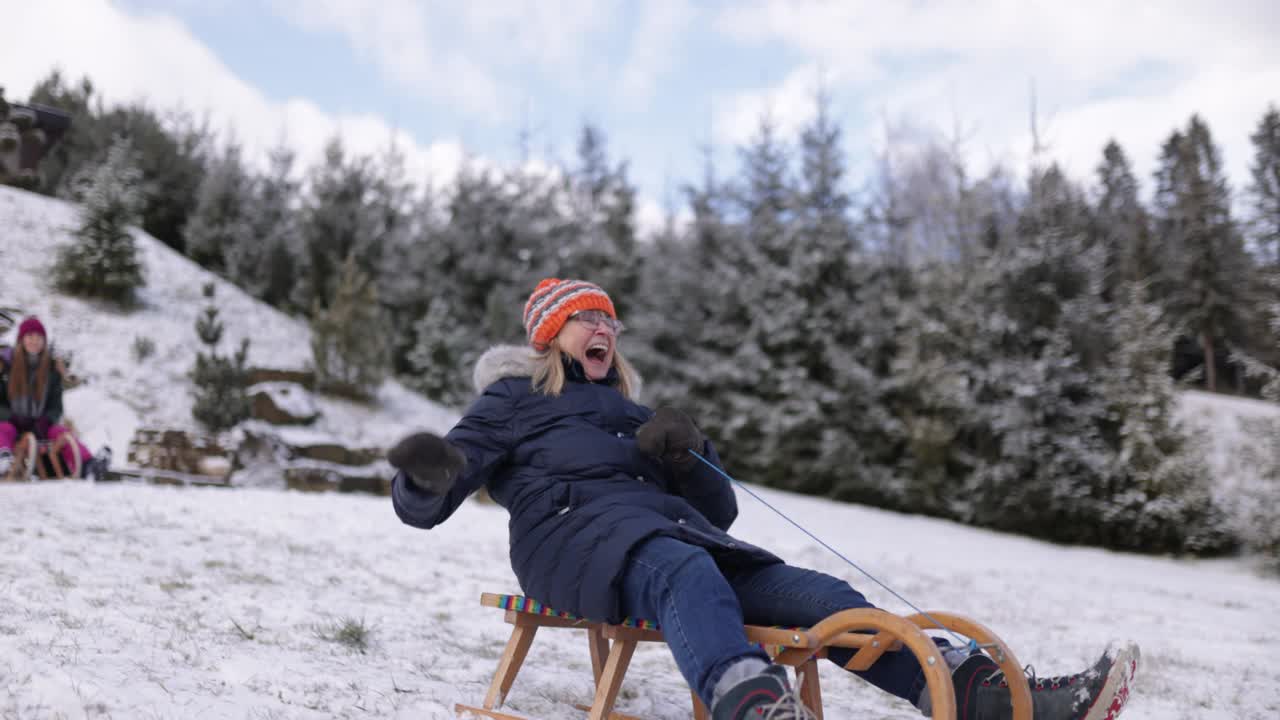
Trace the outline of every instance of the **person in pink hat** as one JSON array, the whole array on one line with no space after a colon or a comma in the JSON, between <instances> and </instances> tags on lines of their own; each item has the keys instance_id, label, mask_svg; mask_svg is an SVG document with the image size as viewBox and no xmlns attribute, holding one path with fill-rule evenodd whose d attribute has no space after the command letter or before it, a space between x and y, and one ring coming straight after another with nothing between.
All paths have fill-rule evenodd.
<instances>
[{"instance_id":1,"label":"person in pink hat","mask_svg":"<svg viewBox=\"0 0 1280 720\"><path fill-rule=\"evenodd\" d=\"M19 326L17 343L8 357L0 357L0 469L7 472L16 440L25 433L33 433L39 441L54 442L69 431L61 422L63 415L62 394L63 374L50 349L45 328L38 318L32 316L25 319ZM64 467L73 468L80 465L83 476L100 479L105 472L105 462L95 458L81 442L73 441L62 448L61 457Z\"/></svg>"}]
</instances>

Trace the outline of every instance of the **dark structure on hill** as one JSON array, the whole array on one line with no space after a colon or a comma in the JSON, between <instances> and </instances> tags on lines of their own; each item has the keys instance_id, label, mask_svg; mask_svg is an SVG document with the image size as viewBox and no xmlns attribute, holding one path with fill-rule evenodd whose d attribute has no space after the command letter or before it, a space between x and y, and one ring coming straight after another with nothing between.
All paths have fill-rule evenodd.
<instances>
[{"instance_id":1,"label":"dark structure on hill","mask_svg":"<svg viewBox=\"0 0 1280 720\"><path fill-rule=\"evenodd\" d=\"M71 115L55 108L33 103L29 105L15 104L6 101L0 87L0 183L32 189L38 188L42 180L39 169L40 161L68 130L71 124Z\"/></svg>"}]
</instances>

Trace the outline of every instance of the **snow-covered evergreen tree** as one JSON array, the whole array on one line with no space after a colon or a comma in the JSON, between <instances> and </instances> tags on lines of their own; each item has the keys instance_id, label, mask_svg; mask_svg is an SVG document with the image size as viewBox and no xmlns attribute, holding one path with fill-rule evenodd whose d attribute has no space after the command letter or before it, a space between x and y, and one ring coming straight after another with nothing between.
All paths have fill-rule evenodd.
<instances>
[{"instance_id":1,"label":"snow-covered evergreen tree","mask_svg":"<svg viewBox=\"0 0 1280 720\"><path fill-rule=\"evenodd\" d=\"M426 253L434 272L421 300L428 310L414 326L414 348L408 353L410 368L407 380L444 403L462 404L472 397L471 372L475 359L493 343L525 341L520 310L539 279L557 272L567 222L559 182L551 174L527 168L499 171L468 165L457 175L450 190L445 223L432 238ZM449 357L454 364L448 368L438 367L434 358Z\"/></svg>"},{"instance_id":2,"label":"snow-covered evergreen tree","mask_svg":"<svg viewBox=\"0 0 1280 720\"><path fill-rule=\"evenodd\" d=\"M250 229L244 240L226 248L227 275L253 295L276 307L286 308L295 282L295 259L301 256L298 207L299 183L293 177L294 151L282 145L270 150L268 171L253 180L253 192L247 213Z\"/></svg>"},{"instance_id":3,"label":"snow-covered evergreen tree","mask_svg":"<svg viewBox=\"0 0 1280 720\"><path fill-rule=\"evenodd\" d=\"M371 278L359 268L356 258L352 254L342 264L333 296L326 307L316 307L313 312L312 329L312 355L318 388L359 399L369 399L375 396L389 369L389 352L377 289Z\"/></svg>"},{"instance_id":4,"label":"snow-covered evergreen tree","mask_svg":"<svg viewBox=\"0 0 1280 720\"><path fill-rule=\"evenodd\" d=\"M1162 552L1217 552L1229 548L1234 540L1225 528L1225 514L1211 495L1211 474L1202 444L1183 430L1175 416L1175 385L1168 372L1176 331L1165 321L1162 309L1147 299L1144 285L1133 283L1122 286L1106 328L1115 346L1103 376L1102 393L1108 404L1106 430L1115 449L1112 486L1098 498L1100 542L1112 547Z\"/></svg>"},{"instance_id":5,"label":"snow-covered evergreen tree","mask_svg":"<svg viewBox=\"0 0 1280 720\"><path fill-rule=\"evenodd\" d=\"M454 405L463 405L473 394L464 372L473 366L476 355L473 329L458 320L466 314L455 310L447 296L439 296L434 299L426 312L412 329L417 341L409 353L408 360L414 371L410 378L412 386L429 397Z\"/></svg>"},{"instance_id":6,"label":"snow-covered evergreen tree","mask_svg":"<svg viewBox=\"0 0 1280 720\"><path fill-rule=\"evenodd\" d=\"M556 274L565 277L589 277L616 298L615 303L620 314L627 314L635 296L638 279L636 223L635 219L636 189L628 180L626 162L613 165L609 157L604 132L588 123L580 132L577 148L577 161L565 178L565 192L568 202L570 227L565 229L564 246L560 254Z\"/></svg>"},{"instance_id":7,"label":"snow-covered evergreen tree","mask_svg":"<svg viewBox=\"0 0 1280 720\"><path fill-rule=\"evenodd\" d=\"M349 258L353 258L357 268L367 275L375 276L379 266L383 241L370 208L376 178L369 159L364 157L349 157L340 140L335 137L327 144L322 162L309 172L307 196L300 215L299 231L301 246L298 258L297 280L290 300L295 306L309 310L325 307L334 295L343 263Z\"/></svg>"},{"instance_id":8,"label":"snow-covered evergreen tree","mask_svg":"<svg viewBox=\"0 0 1280 720\"><path fill-rule=\"evenodd\" d=\"M250 416L251 407L247 392L246 364L249 341L246 337L234 355L224 356L217 349L224 330L215 301L216 286L210 282L202 290L209 303L197 319L195 327L197 335L206 350L198 352L190 376L194 386L193 417L211 431L218 432L229 429Z\"/></svg>"},{"instance_id":9,"label":"snow-covered evergreen tree","mask_svg":"<svg viewBox=\"0 0 1280 720\"><path fill-rule=\"evenodd\" d=\"M248 174L243 165L240 146L231 142L211 164L198 190L194 209L184 229L186 254L205 267L228 276L238 283L239 279L232 275L228 257L235 252L232 248L243 248L250 245L260 247L260 239L252 236L251 204L254 191Z\"/></svg>"},{"instance_id":10,"label":"snow-covered evergreen tree","mask_svg":"<svg viewBox=\"0 0 1280 720\"><path fill-rule=\"evenodd\" d=\"M142 196L139 189L141 174L134 164L131 145L123 138L112 145L101 164L83 173L75 183L78 198L82 205L80 227L76 232L77 242L62 249L58 254L53 273L56 285L68 292L125 303L132 302L136 290L145 284L144 272L130 227L139 221Z\"/></svg>"}]
</instances>

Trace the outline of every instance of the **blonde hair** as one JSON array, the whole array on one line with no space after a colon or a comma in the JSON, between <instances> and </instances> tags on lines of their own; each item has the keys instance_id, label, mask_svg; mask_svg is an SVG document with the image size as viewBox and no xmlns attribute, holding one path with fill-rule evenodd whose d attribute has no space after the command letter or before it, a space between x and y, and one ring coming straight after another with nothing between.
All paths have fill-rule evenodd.
<instances>
[{"instance_id":1,"label":"blonde hair","mask_svg":"<svg viewBox=\"0 0 1280 720\"><path fill-rule=\"evenodd\" d=\"M559 396L563 390L566 378L564 366L564 357L572 357L559 347L558 337L552 339L547 350L535 354L535 367L532 379L532 386L534 390L548 396ZM633 367L615 346L612 366L618 376L617 390L626 398L632 399L637 385L637 376Z\"/></svg>"}]
</instances>

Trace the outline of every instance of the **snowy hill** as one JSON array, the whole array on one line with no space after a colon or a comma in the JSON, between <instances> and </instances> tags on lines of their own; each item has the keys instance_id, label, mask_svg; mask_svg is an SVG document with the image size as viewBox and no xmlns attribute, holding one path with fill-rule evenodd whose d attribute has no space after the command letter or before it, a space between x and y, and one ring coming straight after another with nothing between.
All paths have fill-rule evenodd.
<instances>
[{"instance_id":1,"label":"snowy hill","mask_svg":"<svg viewBox=\"0 0 1280 720\"><path fill-rule=\"evenodd\" d=\"M229 352L245 337L250 338L249 365L301 370L310 363L310 330L304 322L289 317L251 297L138 229L134 232L148 284L140 293L140 309L124 313L98 302L60 295L51 289L50 270L58 248L72 241L79 214L74 204L7 187L0 187L0 302L40 316L57 348L73 353L73 372L86 382L65 394L66 410L91 448L109 442L120 460L137 426L198 429L191 415L191 384L187 377L199 345L193 324L206 303L201 290L208 281L217 284L216 299L225 328L221 348ZM317 395L321 417L314 426L282 431L298 442L344 442L353 446L387 447L410 428L448 429L457 415L388 380L381 389L373 408ZM155 353L141 362L134 361L132 348L136 338L147 338L155 343ZM16 327L5 340L13 344Z\"/></svg>"}]
</instances>

